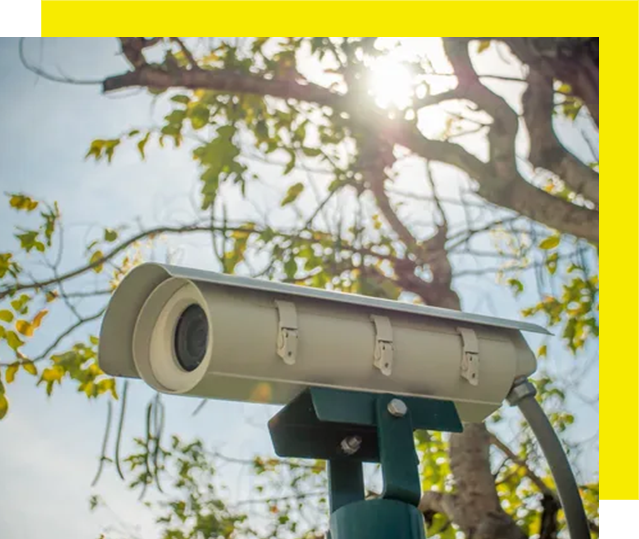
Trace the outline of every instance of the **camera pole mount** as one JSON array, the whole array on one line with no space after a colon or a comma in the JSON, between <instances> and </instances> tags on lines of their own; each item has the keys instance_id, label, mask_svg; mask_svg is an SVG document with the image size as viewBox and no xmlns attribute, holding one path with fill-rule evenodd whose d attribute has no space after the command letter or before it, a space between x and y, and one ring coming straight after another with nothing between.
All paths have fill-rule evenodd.
<instances>
[{"instance_id":1,"label":"camera pole mount","mask_svg":"<svg viewBox=\"0 0 639 539\"><path fill-rule=\"evenodd\" d=\"M269 421L269 429L276 453L283 457L323 459L328 461L330 512L330 539L425 539L423 515L417 509L421 494L417 455L415 450L413 433L415 429L461 432L462 426L453 402L430 399L313 387L305 390ZM365 500L363 472L363 462L380 462L384 486L380 498Z\"/></svg>"}]
</instances>

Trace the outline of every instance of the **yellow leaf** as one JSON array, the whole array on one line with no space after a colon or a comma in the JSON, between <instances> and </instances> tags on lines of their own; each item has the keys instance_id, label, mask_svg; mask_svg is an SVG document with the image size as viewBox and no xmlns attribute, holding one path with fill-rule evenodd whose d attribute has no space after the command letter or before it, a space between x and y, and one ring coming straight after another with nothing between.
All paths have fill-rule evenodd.
<instances>
[{"instance_id":1,"label":"yellow leaf","mask_svg":"<svg viewBox=\"0 0 639 539\"><path fill-rule=\"evenodd\" d=\"M48 368L43 371L41 377L43 381L48 382L60 382L65 372L60 368L56 366L52 368Z\"/></svg>"},{"instance_id":2,"label":"yellow leaf","mask_svg":"<svg viewBox=\"0 0 639 539\"><path fill-rule=\"evenodd\" d=\"M59 293L55 290L52 290L46 293L46 299L47 303L49 303L53 301L59 297Z\"/></svg>"},{"instance_id":3,"label":"yellow leaf","mask_svg":"<svg viewBox=\"0 0 639 539\"><path fill-rule=\"evenodd\" d=\"M31 324L33 328L33 329L37 329L40 325L42 321L43 318L48 314L48 310L44 310L40 311L34 318Z\"/></svg>"},{"instance_id":4,"label":"yellow leaf","mask_svg":"<svg viewBox=\"0 0 639 539\"><path fill-rule=\"evenodd\" d=\"M0 320L7 322L12 322L14 316L12 312L8 310L0 310Z\"/></svg>"},{"instance_id":5,"label":"yellow leaf","mask_svg":"<svg viewBox=\"0 0 639 539\"><path fill-rule=\"evenodd\" d=\"M481 40L478 45L477 52L478 54L484 51L490 47L491 41L489 40Z\"/></svg>"},{"instance_id":6,"label":"yellow leaf","mask_svg":"<svg viewBox=\"0 0 639 539\"><path fill-rule=\"evenodd\" d=\"M25 371L32 375L37 375L37 368L35 364L31 361L27 360L22 362L22 366Z\"/></svg>"},{"instance_id":7,"label":"yellow leaf","mask_svg":"<svg viewBox=\"0 0 639 539\"><path fill-rule=\"evenodd\" d=\"M115 379L109 378L98 382L97 387L97 394L101 394L109 391L115 399L119 398L117 396Z\"/></svg>"},{"instance_id":8,"label":"yellow leaf","mask_svg":"<svg viewBox=\"0 0 639 539\"><path fill-rule=\"evenodd\" d=\"M102 263L98 263L104 256L102 252L99 250L95 252L94 252L90 259L90 264L95 264L95 265L92 270L96 272L96 273L100 273L102 271L103 265Z\"/></svg>"},{"instance_id":9,"label":"yellow leaf","mask_svg":"<svg viewBox=\"0 0 639 539\"><path fill-rule=\"evenodd\" d=\"M560 242L560 240L559 236L550 236L541 241L539 245L540 249L548 250L552 249L558 246Z\"/></svg>"},{"instance_id":10,"label":"yellow leaf","mask_svg":"<svg viewBox=\"0 0 639 539\"><path fill-rule=\"evenodd\" d=\"M32 337L34 328L33 327L30 323L25 320L18 320L16 323L16 328L19 333L27 337Z\"/></svg>"},{"instance_id":11,"label":"yellow leaf","mask_svg":"<svg viewBox=\"0 0 639 539\"><path fill-rule=\"evenodd\" d=\"M4 394L5 393L0 393L0 420L4 418L8 410L8 402Z\"/></svg>"},{"instance_id":12,"label":"yellow leaf","mask_svg":"<svg viewBox=\"0 0 639 539\"><path fill-rule=\"evenodd\" d=\"M38 202L25 195L19 194L15 194L10 197L10 206L18 210L23 210L28 212L32 211L37 208Z\"/></svg>"},{"instance_id":13,"label":"yellow leaf","mask_svg":"<svg viewBox=\"0 0 639 539\"><path fill-rule=\"evenodd\" d=\"M7 367L5 375L7 383L12 383L15 379L15 375L18 370L19 366L19 362L14 362L16 363L13 363Z\"/></svg>"}]
</instances>

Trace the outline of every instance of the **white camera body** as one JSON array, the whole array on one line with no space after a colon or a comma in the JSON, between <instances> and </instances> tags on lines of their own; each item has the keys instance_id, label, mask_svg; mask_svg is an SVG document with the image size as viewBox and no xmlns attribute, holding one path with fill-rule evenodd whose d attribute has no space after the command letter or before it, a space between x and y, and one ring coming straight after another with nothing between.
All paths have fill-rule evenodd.
<instances>
[{"instance_id":1,"label":"white camera body","mask_svg":"<svg viewBox=\"0 0 639 539\"><path fill-rule=\"evenodd\" d=\"M141 379L160 392L218 399L279 404L286 404L307 387L314 386L452 400L463 422L480 422L501 405L516 379L530 376L536 369L535 357L520 332L549 333L537 325L429 307L147 262L133 269L123 280L112 297L101 328L98 359L100 367L109 375ZM176 333L183 312L195 304L205 315L204 332L199 334L201 349L200 362L186 370L178 359Z\"/></svg>"}]
</instances>

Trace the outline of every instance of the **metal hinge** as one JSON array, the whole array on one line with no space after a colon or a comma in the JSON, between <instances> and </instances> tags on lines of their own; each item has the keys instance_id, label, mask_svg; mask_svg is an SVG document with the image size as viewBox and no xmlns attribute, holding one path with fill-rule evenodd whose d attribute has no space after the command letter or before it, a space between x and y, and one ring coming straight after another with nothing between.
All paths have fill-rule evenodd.
<instances>
[{"instance_id":1,"label":"metal hinge","mask_svg":"<svg viewBox=\"0 0 639 539\"><path fill-rule=\"evenodd\" d=\"M461 376L467 380L472 385L477 386L479 383L479 355L478 340L474 330L466 328L457 328L457 330L461 336L463 345L461 367Z\"/></svg>"},{"instance_id":2,"label":"metal hinge","mask_svg":"<svg viewBox=\"0 0 639 539\"><path fill-rule=\"evenodd\" d=\"M278 310L279 320L279 325L277 343L277 353L287 365L291 365L295 364L296 360L298 340L298 332L297 315L295 306L292 302L279 301L275 301Z\"/></svg>"},{"instance_id":3,"label":"metal hinge","mask_svg":"<svg viewBox=\"0 0 639 539\"><path fill-rule=\"evenodd\" d=\"M386 376L390 376L392 371L393 357L393 338L392 327L389 319L383 316L371 315L371 319L375 325L376 339L373 364Z\"/></svg>"}]
</instances>

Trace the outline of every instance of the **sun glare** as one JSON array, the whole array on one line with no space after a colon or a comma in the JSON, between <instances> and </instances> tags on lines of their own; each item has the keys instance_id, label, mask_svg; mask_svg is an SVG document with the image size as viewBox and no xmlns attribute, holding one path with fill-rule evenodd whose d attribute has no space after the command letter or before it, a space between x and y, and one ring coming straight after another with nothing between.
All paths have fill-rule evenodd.
<instances>
[{"instance_id":1,"label":"sun glare","mask_svg":"<svg viewBox=\"0 0 639 539\"><path fill-rule=\"evenodd\" d=\"M370 88L379 106L386 108L391 107L404 108L409 105L413 94L414 84L413 76L407 67L395 59L389 58L380 58L371 67Z\"/></svg>"}]
</instances>

